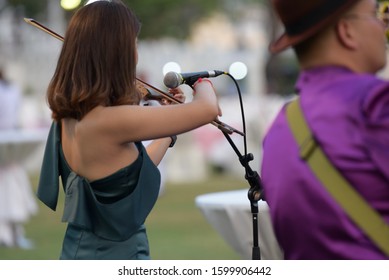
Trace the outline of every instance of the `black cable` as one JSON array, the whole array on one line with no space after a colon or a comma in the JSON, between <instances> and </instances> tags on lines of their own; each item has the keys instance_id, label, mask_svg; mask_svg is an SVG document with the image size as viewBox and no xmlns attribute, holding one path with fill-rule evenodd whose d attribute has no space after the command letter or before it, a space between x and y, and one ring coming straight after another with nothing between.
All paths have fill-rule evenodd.
<instances>
[{"instance_id":1,"label":"black cable","mask_svg":"<svg viewBox=\"0 0 389 280\"><path fill-rule=\"evenodd\" d=\"M244 136L243 135L244 143L244 155L247 156L247 146L246 127L246 123L244 110L242 94L238 83L236 80L230 73L226 72L225 75L229 76L231 78L235 85L237 90L240 104L241 115L242 121L243 130Z\"/></svg>"}]
</instances>

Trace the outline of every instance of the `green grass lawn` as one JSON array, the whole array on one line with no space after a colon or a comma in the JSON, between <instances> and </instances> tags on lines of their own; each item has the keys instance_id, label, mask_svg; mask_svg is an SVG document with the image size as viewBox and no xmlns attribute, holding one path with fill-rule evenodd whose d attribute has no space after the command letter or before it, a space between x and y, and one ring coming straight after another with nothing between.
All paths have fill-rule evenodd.
<instances>
[{"instance_id":1,"label":"green grass lawn","mask_svg":"<svg viewBox=\"0 0 389 280\"><path fill-rule=\"evenodd\" d=\"M244 180L242 170L242 179L225 175L215 175L203 182L192 182L176 184L167 183L164 192L160 197L146 223L149 239L152 260L201 260L240 259L239 255L232 250L206 220L195 204L195 197L206 193L238 189L249 188L248 183ZM62 241L66 226L61 220L63 205L63 196L61 192L58 208L55 213L38 201L39 213L28 222L25 227L27 237L35 242L35 249L29 250L0 248L0 259L17 260L43 260L58 259L60 253ZM36 178L33 178L33 186L36 187Z\"/></svg>"}]
</instances>

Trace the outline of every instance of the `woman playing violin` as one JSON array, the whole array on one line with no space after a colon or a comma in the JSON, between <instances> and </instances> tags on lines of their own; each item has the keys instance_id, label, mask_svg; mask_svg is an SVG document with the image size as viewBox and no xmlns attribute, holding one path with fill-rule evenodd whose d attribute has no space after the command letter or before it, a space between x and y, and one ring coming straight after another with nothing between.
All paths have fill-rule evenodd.
<instances>
[{"instance_id":1,"label":"woman playing violin","mask_svg":"<svg viewBox=\"0 0 389 280\"><path fill-rule=\"evenodd\" d=\"M141 96L136 88L137 38L140 28L140 23L132 11L119 0L94 2L79 9L72 18L67 29L64 42L53 77L47 91L48 104L52 112L53 121L49 134L42 166L38 192L38 196L49 208L56 209L60 175L65 195L63 221L68 223L60 259L149 259L149 248L144 223L157 198L160 184L160 174L157 168L172 141L172 136L184 133L215 120L220 113L216 95L210 82L206 80L199 81L193 87L195 92L192 102L179 104L153 107L149 106L139 106ZM183 100L183 93L179 90L174 88L171 92L176 99ZM145 148L141 143L145 140L154 140Z\"/></svg>"}]
</instances>

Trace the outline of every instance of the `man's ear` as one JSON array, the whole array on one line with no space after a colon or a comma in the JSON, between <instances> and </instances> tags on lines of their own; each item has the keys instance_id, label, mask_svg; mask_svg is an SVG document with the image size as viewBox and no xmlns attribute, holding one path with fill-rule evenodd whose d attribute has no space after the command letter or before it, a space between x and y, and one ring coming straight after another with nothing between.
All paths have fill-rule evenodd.
<instances>
[{"instance_id":1,"label":"man's ear","mask_svg":"<svg viewBox=\"0 0 389 280\"><path fill-rule=\"evenodd\" d=\"M355 49L358 47L358 43L356 39L356 30L354 26L350 24L350 22L345 19L341 19L336 23L335 28L337 38L343 47L350 49Z\"/></svg>"}]
</instances>

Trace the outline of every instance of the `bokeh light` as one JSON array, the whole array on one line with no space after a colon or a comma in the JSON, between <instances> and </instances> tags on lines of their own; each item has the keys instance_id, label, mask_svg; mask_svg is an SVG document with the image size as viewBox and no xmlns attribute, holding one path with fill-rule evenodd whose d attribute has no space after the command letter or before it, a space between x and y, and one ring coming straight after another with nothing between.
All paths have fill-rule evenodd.
<instances>
[{"instance_id":1,"label":"bokeh light","mask_svg":"<svg viewBox=\"0 0 389 280\"><path fill-rule=\"evenodd\" d=\"M229 68L229 73L237 80L241 80L245 78L247 76L248 70L247 65L242 62L235 62L231 64Z\"/></svg>"},{"instance_id":2,"label":"bokeh light","mask_svg":"<svg viewBox=\"0 0 389 280\"><path fill-rule=\"evenodd\" d=\"M172 71L173 72L177 72L177 73L181 72L181 68L179 64L175 62L169 62L164 65L162 70L163 74L164 75L168 74L167 73Z\"/></svg>"},{"instance_id":3,"label":"bokeh light","mask_svg":"<svg viewBox=\"0 0 389 280\"><path fill-rule=\"evenodd\" d=\"M76 8L81 4L81 0L61 0L61 2L60 3L62 8L66 10L72 10Z\"/></svg>"}]
</instances>

